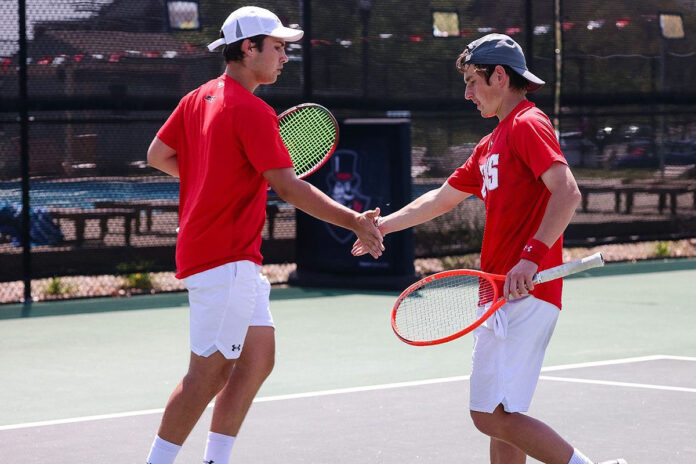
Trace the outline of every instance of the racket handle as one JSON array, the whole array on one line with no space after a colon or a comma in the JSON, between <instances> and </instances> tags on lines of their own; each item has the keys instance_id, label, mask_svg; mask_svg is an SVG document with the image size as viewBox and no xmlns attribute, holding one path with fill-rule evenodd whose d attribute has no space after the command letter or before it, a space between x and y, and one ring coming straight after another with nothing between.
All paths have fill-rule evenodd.
<instances>
[{"instance_id":1,"label":"racket handle","mask_svg":"<svg viewBox=\"0 0 696 464\"><path fill-rule=\"evenodd\" d=\"M600 252L597 253L579 260L575 261L551 268L547 269L536 274L533 278L533 283L537 284L553 280L577 273L590 269L603 266L605 262Z\"/></svg>"}]
</instances>

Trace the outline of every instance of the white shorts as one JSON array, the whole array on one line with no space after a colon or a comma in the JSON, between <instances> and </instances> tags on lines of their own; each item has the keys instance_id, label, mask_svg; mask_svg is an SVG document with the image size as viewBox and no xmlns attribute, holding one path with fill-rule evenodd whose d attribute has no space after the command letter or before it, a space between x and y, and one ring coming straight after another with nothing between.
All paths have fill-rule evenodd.
<instances>
[{"instance_id":1,"label":"white shorts","mask_svg":"<svg viewBox=\"0 0 696 464\"><path fill-rule=\"evenodd\" d=\"M474 343L472 373L470 379L470 410L488 413L492 413L499 404L503 404L504 410L511 413L528 411L539 377L546 349L553 333L560 311L556 306L532 296L528 296L505 304L481 326L474 330Z\"/></svg>"},{"instance_id":2,"label":"white shorts","mask_svg":"<svg viewBox=\"0 0 696 464\"><path fill-rule=\"evenodd\" d=\"M228 359L236 359L240 356L249 326L274 326L269 304L270 284L265 276L260 274L261 267L250 261L245 260L225 264L187 277L184 281L189 293L190 315L190 341L191 351L197 355L207 357L219 350Z\"/></svg>"}]
</instances>

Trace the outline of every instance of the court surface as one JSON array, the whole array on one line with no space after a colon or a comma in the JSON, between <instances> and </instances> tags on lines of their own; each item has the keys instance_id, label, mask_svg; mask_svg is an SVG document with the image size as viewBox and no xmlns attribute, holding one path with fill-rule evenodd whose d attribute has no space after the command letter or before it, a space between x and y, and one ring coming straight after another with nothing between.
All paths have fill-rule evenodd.
<instances>
[{"instance_id":1,"label":"court surface","mask_svg":"<svg viewBox=\"0 0 696 464\"><path fill-rule=\"evenodd\" d=\"M389 327L389 315L396 293L283 288L272 291L272 309L277 325L277 365L252 407L233 452L232 463L488 463L488 439L475 430L468 415L468 381L472 337L434 347L412 347L399 342ZM184 293L123 299L98 299L36 304L28 312L20 306L0 306L0 463L144 463L168 396L185 371L188 358L188 311ZM632 464L693 464L696 454L696 260L611 265L582 277L566 279L563 309L546 358L544 371L529 413L548 423L578 448L597 460L623 456ZM181 451L177 463L200 463L210 414L209 408Z\"/></svg>"}]
</instances>

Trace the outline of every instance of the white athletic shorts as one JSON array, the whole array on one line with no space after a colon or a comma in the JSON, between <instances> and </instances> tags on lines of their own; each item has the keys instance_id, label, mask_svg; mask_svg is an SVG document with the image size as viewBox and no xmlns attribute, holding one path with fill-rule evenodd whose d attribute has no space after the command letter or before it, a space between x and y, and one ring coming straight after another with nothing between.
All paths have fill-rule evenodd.
<instances>
[{"instance_id":1,"label":"white athletic shorts","mask_svg":"<svg viewBox=\"0 0 696 464\"><path fill-rule=\"evenodd\" d=\"M191 351L200 356L207 357L219 350L228 359L236 359L240 356L249 326L274 326L269 306L270 283L260 272L261 267L253 262L245 260L225 264L193 275L184 279L189 294L190 314L190 341Z\"/></svg>"},{"instance_id":2,"label":"white athletic shorts","mask_svg":"<svg viewBox=\"0 0 696 464\"><path fill-rule=\"evenodd\" d=\"M470 410L491 413L502 403L508 413L528 411L539 377L546 349L553 333L560 311L556 306L532 296L528 296L505 304L481 326L474 330L474 343L472 373L470 379ZM479 314L484 313L486 308L480 308Z\"/></svg>"}]
</instances>

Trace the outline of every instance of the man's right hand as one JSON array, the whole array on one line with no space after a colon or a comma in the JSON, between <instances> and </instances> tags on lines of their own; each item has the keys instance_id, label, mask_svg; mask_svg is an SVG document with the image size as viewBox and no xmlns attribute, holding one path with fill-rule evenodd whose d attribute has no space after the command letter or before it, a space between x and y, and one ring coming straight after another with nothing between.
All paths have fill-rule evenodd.
<instances>
[{"instance_id":1,"label":"man's right hand","mask_svg":"<svg viewBox=\"0 0 696 464\"><path fill-rule=\"evenodd\" d=\"M354 243L351 252L355 256L361 256L370 252L370 250L359 237ZM382 216L379 216L379 214L373 215L373 223L378 230L383 240L385 234L381 225ZM379 213L379 207L375 210ZM382 251L385 248L382 246ZM365 212L370 213L371 212Z\"/></svg>"},{"instance_id":2,"label":"man's right hand","mask_svg":"<svg viewBox=\"0 0 696 464\"><path fill-rule=\"evenodd\" d=\"M379 258L384 250L383 241L383 236L375 223L380 213L380 208L375 209L367 211L359 215L356 226L353 229L358 238L353 246L351 253L355 256L359 256L368 253L372 255L375 260ZM355 251L358 244L361 252L357 253Z\"/></svg>"}]
</instances>

